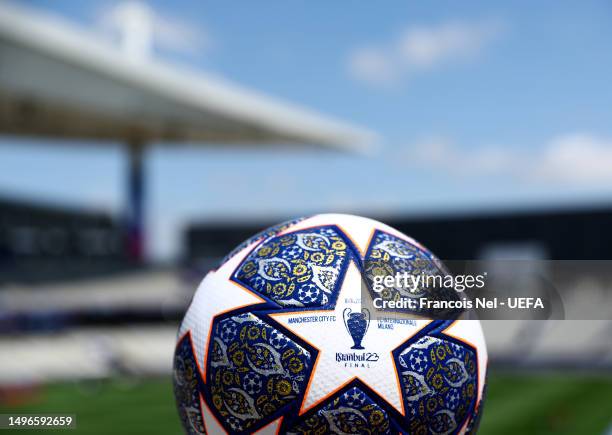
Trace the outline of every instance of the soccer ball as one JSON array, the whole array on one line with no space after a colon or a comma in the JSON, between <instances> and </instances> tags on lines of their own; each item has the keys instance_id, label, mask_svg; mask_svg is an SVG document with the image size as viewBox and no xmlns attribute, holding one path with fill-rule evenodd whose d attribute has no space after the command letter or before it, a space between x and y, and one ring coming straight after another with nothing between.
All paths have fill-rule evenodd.
<instances>
[{"instance_id":1,"label":"soccer ball","mask_svg":"<svg viewBox=\"0 0 612 435\"><path fill-rule=\"evenodd\" d=\"M350 215L324 214L280 224L267 230L246 241L226 257L218 268L207 275L200 285L180 327L174 358L174 389L179 413L185 431L190 434L216 433L367 434L407 433L416 434L453 434L475 432L482 406L486 375L487 353L481 328L478 320L431 320L413 313L379 314L362 304L370 288L362 283L385 268L395 271L446 273L443 264L416 241L396 230L377 221ZM381 292L381 298L392 299L398 296L392 288Z\"/></svg>"}]
</instances>

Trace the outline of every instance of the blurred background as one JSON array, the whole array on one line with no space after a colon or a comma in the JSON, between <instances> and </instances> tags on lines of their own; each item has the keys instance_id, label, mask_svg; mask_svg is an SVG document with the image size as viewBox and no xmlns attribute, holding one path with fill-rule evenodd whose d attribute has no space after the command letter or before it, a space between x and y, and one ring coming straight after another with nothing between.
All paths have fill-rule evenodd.
<instances>
[{"instance_id":1,"label":"blurred background","mask_svg":"<svg viewBox=\"0 0 612 435\"><path fill-rule=\"evenodd\" d=\"M0 412L61 412L77 414L78 433L181 433L169 379L177 326L201 277L238 243L265 227L289 218L323 212L355 213L379 219L415 237L443 259L612 260L612 60L612 6L606 1L562 2L441 2L434 9L418 2L387 1L383 4L268 1L230 7L222 2L27 0L0 2ZM486 321L484 327L491 359L487 401L481 427L482 434L612 434L612 320L577 321ZM587 290L612 312L612 283L586 278L568 290L578 295Z\"/></svg>"}]
</instances>

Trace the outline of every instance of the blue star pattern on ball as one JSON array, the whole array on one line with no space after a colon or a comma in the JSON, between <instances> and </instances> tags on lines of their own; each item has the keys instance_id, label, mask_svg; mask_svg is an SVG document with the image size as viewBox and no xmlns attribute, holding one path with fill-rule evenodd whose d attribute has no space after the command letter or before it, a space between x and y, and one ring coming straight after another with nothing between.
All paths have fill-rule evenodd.
<instances>
[{"instance_id":1,"label":"blue star pattern on ball","mask_svg":"<svg viewBox=\"0 0 612 435\"><path fill-rule=\"evenodd\" d=\"M388 413L373 401L367 394L357 387L353 387L329 400L330 401L313 414L297 422L295 426L287 430L287 434L298 434L302 435L319 434L391 434Z\"/></svg>"},{"instance_id":2,"label":"blue star pattern on ball","mask_svg":"<svg viewBox=\"0 0 612 435\"><path fill-rule=\"evenodd\" d=\"M424 336L400 352L398 357L401 386L403 390L406 409L410 410L409 423L410 433L454 433L464 424L466 417L470 415L473 408L477 390L477 364L475 352L468 347L443 338L428 336Z\"/></svg>"},{"instance_id":3,"label":"blue star pattern on ball","mask_svg":"<svg viewBox=\"0 0 612 435\"><path fill-rule=\"evenodd\" d=\"M416 278L421 277L418 288L414 289L401 286L397 287L388 286L372 297L378 297L385 301L397 301L403 298L418 298L423 297L434 300L452 300L457 298L457 294L453 289L428 285L424 281L424 277L443 276L449 276L449 273L441 262L431 253L425 249L408 241L381 231L376 231L364 260L364 276L372 289L375 276L401 276L405 274L412 275ZM401 310L415 314L424 315L431 315L435 318L449 319L454 311L460 314L459 310L430 310L417 308Z\"/></svg>"},{"instance_id":4,"label":"blue star pattern on ball","mask_svg":"<svg viewBox=\"0 0 612 435\"><path fill-rule=\"evenodd\" d=\"M242 263L234 274L234 280L247 287L265 296L284 307L324 307L334 303L337 292L337 283L341 281L348 261L348 246L338 231L331 226L296 231L288 234L267 239L255 248Z\"/></svg>"},{"instance_id":5,"label":"blue star pattern on ball","mask_svg":"<svg viewBox=\"0 0 612 435\"><path fill-rule=\"evenodd\" d=\"M199 370L192 349L192 345L190 334L186 334L178 344L175 352L174 363L174 391L177 402L180 417L183 422L183 427L188 428L188 435L204 434L206 433L201 412L199 387L200 377Z\"/></svg>"},{"instance_id":6,"label":"blue star pattern on ball","mask_svg":"<svg viewBox=\"0 0 612 435\"><path fill-rule=\"evenodd\" d=\"M275 225L264 230L247 239L235 248L227 255L223 258L219 265L221 265L225 263L236 254L244 249L248 246L256 242L261 241L274 236L280 233L294 225L305 219L304 217L291 220Z\"/></svg>"},{"instance_id":7,"label":"blue star pattern on ball","mask_svg":"<svg viewBox=\"0 0 612 435\"><path fill-rule=\"evenodd\" d=\"M311 355L309 351L294 342L270 325L251 313L247 313L227 318L215 323L212 336L211 355L207 371L212 397L212 405L233 432L244 431L262 423L269 417L295 401L303 392L309 376L311 367Z\"/></svg>"}]
</instances>

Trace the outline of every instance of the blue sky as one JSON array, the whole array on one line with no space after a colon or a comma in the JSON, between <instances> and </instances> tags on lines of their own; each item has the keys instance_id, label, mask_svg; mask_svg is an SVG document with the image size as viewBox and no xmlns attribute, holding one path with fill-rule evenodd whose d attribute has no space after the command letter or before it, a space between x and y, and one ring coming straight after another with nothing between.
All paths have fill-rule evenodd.
<instances>
[{"instance_id":1,"label":"blue sky","mask_svg":"<svg viewBox=\"0 0 612 435\"><path fill-rule=\"evenodd\" d=\"M315 152L258 151L153 147L148 159L151 249L155 257L167 257L177 251L179 229L189 220L221 218L252 219L261 216L278 218L322 211L349 211L375 215L479 208L512 207L612 200L612 50L612 6L607 2L438 2L434 8L423 2L317 2L295 1L240 2L229 7L227 1L149 1L168 39L160 38L155 55L197 69L210 70L247 86L369 128L380 135L382 144L374 156L352 156ZM81 149L65 145L49 148L40 142L0 139L0 194L109 209L117 213L122 208L124 159L118 146ZM104 17L119 4L113 1L29 0L22 3L57 13L92 29L103 28Z\"/></svg>"}]
</instances>

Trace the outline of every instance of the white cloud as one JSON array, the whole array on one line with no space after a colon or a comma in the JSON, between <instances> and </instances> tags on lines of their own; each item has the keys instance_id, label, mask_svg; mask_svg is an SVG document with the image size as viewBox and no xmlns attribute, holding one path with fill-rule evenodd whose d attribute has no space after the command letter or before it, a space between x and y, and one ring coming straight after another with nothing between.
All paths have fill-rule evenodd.
<instances>
[{"instance_id":1,"label":"white cloud","mask_svg":"<svg viewBox=\"0 0 612 435\"><path fill-rule=\"evenodd\" d=\"M133 56L141 56L148 55L154 47L191 55L197 55L210 46L210 38L201 27L177 16L173 16L161 11L157 11L143 1L133 0L128 0L115 3L104 9L98 14L97 21L98 27L104 34L109 36L122 45L126 52Z\"/></svg>"},{"instance_id":2,"label":"white cloud","mask_svg":"<svg viewBox=\"0 0 612 435\"><path fill-rule=\"evenodd\" d=\"M490 147L470 152L462 149L456 146L448 140L438 138L427 140L416 145L411 152L407 153L405 160L412 164L429 166L433 168L442 169L447 172L459 175L469 175L473 174L484 175L492 174L506 171L508 166L513 166L517 164L517 155L500 147Z\"/></svg>"},{"instance_id":3,"label":"white cloud","mask_svg":"<svg viewBox=\"0 0 612 435\"><path fill-rule=\"evenodd\" d=\"M397 80L398 71L396 66L393 61L391 56L374 47L369 47L356 50L352 55L350 61L350 70L353 76L360 80L377 84L392 84Z\"/></svg>"},{"instance_id":4,"label":"white cloud","mask_svg":"<svg viewBox=\"0 0 612 435\"><path fill-rule=\"evenodd\" d=\"M476 149L463 149L444 139L435 139L424 141L412 147L410 152L406 153L402 161L411 166L426 167L461 177L475 177L497 175L504 175L525 181L547 183L557 183L575 185L597 185L603 183L612 182L612 138L603 138L588 134L581 133L566 135L551 139L542 149L535 151L523 151L510 147L493 146Z\"/></svg>"},{"instance_id":5,"label":"white cloud","mask_svg":"<svg viewBox=\"0 0 612 435\"><path fill-rule=\"evenodd\" d=\"M349 70L352 76L359 80L373 84L393 84L414 74L435 68L453 61L460 61L475 57L497 38L504 28L498 21L471 22L453 21L434 26L418 26L405 29L399 36L384 44L357 48L349 55Z\"/></svg>"},{"instance_id":6,"label":"white cloud","mask_svg":"<svg viewBox=\"0 0 612 435\"><path fill-rule=\"evenodd\" d=\"M606 139L585 134L573 134L553 139L545 150L541 157L542 169L535 174L537 178L582 183L612 182L612 138Z\"/></svg>"},{"instance_id":7,"label":"white cloud","mask_svg":"<svg viewBox=\"0 0 612 435\"><path fill-rule=\"evenodd\" d=\"M407 30L400 40L400 51L403 62L415 68L426 69L431 68L450 60L466 58L476 55L492 42L501 29L500 25L492 22L474 23L451 22L437 27L420 27Z\"/></svg>"}]
</instances>

